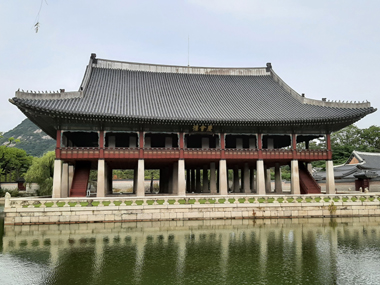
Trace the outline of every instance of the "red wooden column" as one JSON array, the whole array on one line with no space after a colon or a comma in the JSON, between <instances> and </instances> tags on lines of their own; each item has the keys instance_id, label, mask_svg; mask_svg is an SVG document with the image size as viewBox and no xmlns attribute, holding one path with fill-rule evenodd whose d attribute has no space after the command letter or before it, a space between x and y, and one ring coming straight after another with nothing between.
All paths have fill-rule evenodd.
<instances>
[{"instance_id":1,"label":"red wooden column","mask_svg":"<svg viewBox=\"0 0 380 285\"><path fill-rule=\"evenodd\" d=\"M258 159L261 159L259 160L263 159L262 146L262 134L260 133L257 134L257 138L258 142L257 140L258 155Z\"/></svg>"},{"instance_id":2,"label":"red wooden column","mask_svg":"<svg viewBox=\"0 0 380 285\"><path fill-rule=\"evenodd\" d=\"M296 134L293 133L292 136L292 150L293 158L292 158L293 160L297 159L296 154L296 146L297 148L296 144L297 144L296 138Z\"/></svg>"},{"instance_id":3,"label":"red wooden column","mask_svg":"<svg viewBox=\"0 0 380 285\"><path fill-rule=\"evenodd\" d=\"M100 158L103 159L104 157L104 131L100 131L99 134L99 149L100 151L99 150Z\"/></svg>"},{"instance_id":4,"label":"red wooden column","mask_svg":"<svg viewBox=\"0 0 380 285\"><path fill-rule=\"evenodd\" d=\"M225 159L225 135L224 133L220 133L220 141L221 155L221 159Z\"/></svg>"},{"instance_id":5,"label":"red wooden column","mask_svg":"<svg viewBox=\"0 0 380 285\"><path fill-rule=\"evenodd\" d=\"M331 143L331 139L330 134L327 134L326 137L327 144L328 158L330 161L332 158L332 154Z\"/></svg>"},{"instance_id":6,"label":"red wooden column","mask_svg":"<svg viewBox=\"0 0 380 285\"><path fill-rule=\"evenodd\" d=\"M144 157L144 133L145 132L141 131L139 133L139 159L143 159Z\"/></svg>"},{"instance_id":7,"label":"red wooden column","mask_svg":"<svg viewBox=\"0 0 380 285\"><path fill-rule=\"evenodd\" d=\"M56 139L56 149L55 151L56 159L60 159L61 153L61 130L57 130Z\"/></svg>"},{"instance_id":8,"label":"red wooden column","mask_svg":"<svg viewBox=\"0 0 380 285\"><path fill-rule=\"evenodd\" d=\"M179 134L179 141L180 155L180 159L183 159L184 157L184 134L185 133L181 132Z\"/></svg>"}]
</instances>

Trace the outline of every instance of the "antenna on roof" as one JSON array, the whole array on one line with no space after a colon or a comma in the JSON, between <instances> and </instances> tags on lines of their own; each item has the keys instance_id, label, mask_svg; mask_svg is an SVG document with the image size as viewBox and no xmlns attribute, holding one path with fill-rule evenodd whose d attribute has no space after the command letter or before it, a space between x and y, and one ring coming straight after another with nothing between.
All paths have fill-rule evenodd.
<instances>
[{"instance_id":1,"label":"antenna on roof","mask_svg":"<svg viewBox=\"0 0 380 285\"><path fill-rule=\"evenodd\" d=\"M188 68L190 66L189 61L189 34L188 37Z\"/></svg>"}]
</instances>

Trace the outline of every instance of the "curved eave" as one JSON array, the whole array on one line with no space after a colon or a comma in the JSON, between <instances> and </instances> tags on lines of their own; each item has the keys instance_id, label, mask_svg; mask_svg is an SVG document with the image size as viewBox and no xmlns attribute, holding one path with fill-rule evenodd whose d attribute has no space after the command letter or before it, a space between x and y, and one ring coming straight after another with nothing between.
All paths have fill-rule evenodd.
<instances>
[{"instance_id":1,"label":"curved eave","mask_svg":"<svg viewBox=\"0 0 380 285\"><path fill-rule=\"evenodd\" d=\"M204 118L196 119L172 118L167 118L145 117L141 116L137 117L132 116L128 117L108 114L95 114L85 113L65 112L57 110L45 108L42 108L29 104L23 100L16 97L10 100L10 102L20 108L30 109L45 115L53 117L77 119L83 120L96 121L126 122L144 124L161 124L176 125L207 124L211 124L217 126L242 126L251 127L278 126L321 125L323 124L330 125L346 123L353 123L367 115L376 111L378 109L371 107L363 108L361 113L349 116L342 116L330 118L319 118L296 120L263 120L259 121L237 120L224 120Z\"/></svg>"}]
</instances>

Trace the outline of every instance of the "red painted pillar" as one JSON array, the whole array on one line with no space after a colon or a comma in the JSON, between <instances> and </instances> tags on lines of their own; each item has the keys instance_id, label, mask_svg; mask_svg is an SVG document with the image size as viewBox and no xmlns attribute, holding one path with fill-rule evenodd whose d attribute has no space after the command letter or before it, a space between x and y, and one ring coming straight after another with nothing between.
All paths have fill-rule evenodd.
<instances>
[{"instance_id":1,"label":"red painted pillar","mask_svg":"<svg viewBox=\"0 0 380 285\"><path fill-rule=\"evenodd\" d=\"M57 130L56 139L56 149L55 151L56 159L60 159L61 155L61 130Z\"/></svg>"},{"instance_id":2,"label":"red painted pillar","mask_svg":"<svg viewBox=\"0 0 380 285\"><path fill-rule=\"evenodd\" d=\"M181 132L179 134L179 141L180 155L180 159L183 159L184 157L184 134L185 133Z\"/></svg>"},{"instance_id":3,"label":"red painted pillar","mask_svg":"<svg viewBox=\"0 0 380 285\"><path fill-rule=\"evenodd\" d=\"M220 141L221 155L221 159L225 159L225 135L224 133L220 133Z\"/></svg>"},{"instance_id":4,"label":"red painted pillar","mask_svg":"<svg viewBox=\"0 0 380 285\"><path fill-rule=\"evenodd\" d=\"M332 158L332 154L331 143L331 139L330 134L327 134L326 137L327 144L328 158L330 161Z\"/></svg>"},{"instance_id":5,"label":"red painted pillar","mask_svg":"<svg viewBox=\"0 0 380 285\"><path fill-rule=\"evenodd\" d=\"M144 133L145 132L141 131L139 133L139 159L143 159L144 157Z\"/></svg>"},{"instance_id":6,"label":"red painted pillar","mask_svg":"<svg viewBox=\"0 0 380 285\"><path fill-rule=\"evenodd\" d=\"M262 146L262 135L263 134L259 133L257 135L257 143L258 153L258 157L260 160L263 159Z\"/></svg>"},{"instance_id":7,"label":"red painted pillar","mask_svg":"<svg viewBox=\"0 0 380 285\"><path fill-rule=\"evenodd\" d=\"M104 131L100 131L99 134L99 152L100 158L104 158Z\"/></svg>"}]
</instances>

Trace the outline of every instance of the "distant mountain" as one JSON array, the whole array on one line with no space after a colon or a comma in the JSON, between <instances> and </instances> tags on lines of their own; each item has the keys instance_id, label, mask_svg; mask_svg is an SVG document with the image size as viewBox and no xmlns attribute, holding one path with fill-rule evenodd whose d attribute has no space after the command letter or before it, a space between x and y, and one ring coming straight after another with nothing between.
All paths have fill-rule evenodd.
<instances>
[{"instance_id":1,"label":"distant mountain","mask_svg":"<svg viewBox=\"0 0 380 285\"><path fill-rule=\"evenodd\" d=\"M13 129L3 134L3 138L0 138L0 145L7 143L9 138L12 137L20 140L20 143L10 145L24 150L29 154L33 156L42 156L45 152L50 151L55 149L56 141L49 136L45 133L37 126L28 119L26 119Z\"/></svg>"}]
</instances>

